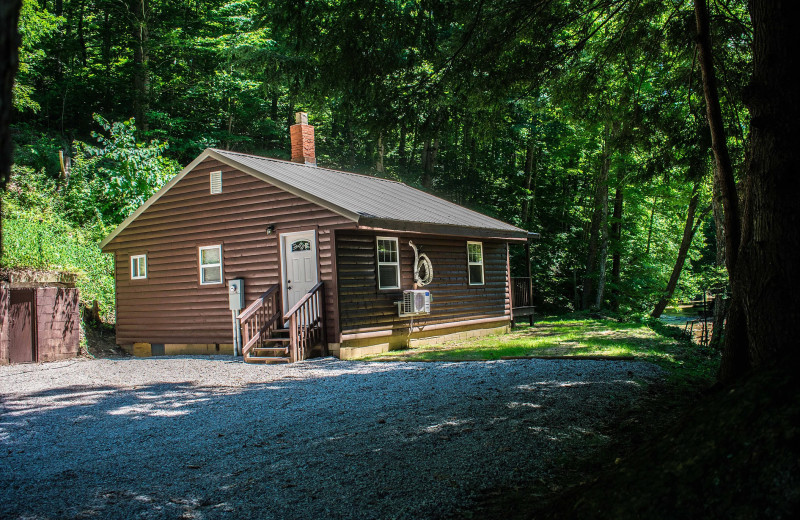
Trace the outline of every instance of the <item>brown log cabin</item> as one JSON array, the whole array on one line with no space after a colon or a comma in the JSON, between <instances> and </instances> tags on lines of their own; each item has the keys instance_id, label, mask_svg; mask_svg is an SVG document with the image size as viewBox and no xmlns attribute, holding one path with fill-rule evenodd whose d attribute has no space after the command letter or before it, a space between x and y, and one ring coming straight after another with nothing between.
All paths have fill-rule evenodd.
<instances>
[{"instance_id":1,"label":"brown log cabin","mask_svg":"<svg viewBox=\"0 0 800 520\"><path fill-rule=\"evenodd\" d=\"M509 263L509 244L528 240L528 232L395 181L316 167L313 130L303 113L297 114L298 122L291 127L292 162L208 148L100 243L103 251L115 255L117 343L137 355L240 353L250 362L289 362L326 354L351 358L422 343L508 331L516 305L523 314L530 308L530 282L525 282L513 297ZM238 304L230 291L238 291L237 282L244 286Z\"/></svg>"}]
</instances>

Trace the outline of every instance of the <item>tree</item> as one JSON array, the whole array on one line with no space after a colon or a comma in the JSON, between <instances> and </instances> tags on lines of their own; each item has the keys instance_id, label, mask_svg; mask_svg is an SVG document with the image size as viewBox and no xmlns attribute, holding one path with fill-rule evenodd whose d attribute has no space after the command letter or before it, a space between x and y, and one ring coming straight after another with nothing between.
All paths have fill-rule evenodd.
<instances>
[{"instance_id":1,"label":"tree","mask_svg":"<svg viewBox=\"0 0 800 520\"><path fill-rule=\"evenodd\" d=\"M4 191L10 175L12 160L12 143L10 133L10 125L13 85L18 66L18 58L19 38L17 26L21 5L21 0L1 0L0 5L0 194ZM2 258L2 204L0 200L0 258Z\"/></svg>"},{"instance_id":2,"label":"tree","mask_svg":"<svg viewBox=\"0 0 800 520\"><path fill-rule=\"evenodd\" d=\"M753 24L753 74L747 97L751 118L749 158L744 187L740 237L728 240L728 245L739 243L731 270L732 306L740 310L729 315L729 322L740 321L726 331L721 378L723 382L731 381L752 369L780 363L792 370L798 361L797 339L800 332L800 307L796 304L800 289L800 225L800 207L797 203L797 195L800 191L800 177L797 173L800 155L797 145L800 103L792 76L800 64L797 53L798 35L788 4L766 0L750 0L750 13ZM727 214L725 234L736 233L739 222L729 224Z\"/></svg>"},{"instance_id":3,"label":"tree","mask_svg":"<svg viewBox=\"0 0 800 520\"><path fill-rule=\"evenodd\" d=\"M0 191L4 188L9 177L12 160L12 144L9 131L12 105L12 94L15 76L18 66L18 50L20 43L17 27L22 0L1 0L0 5Z\"/></svg>"},{"instance_id":4,"label":"tree","mask_svg":"<svg viewBox=\"0 0 800 520\"><path fill-rule=\"evenodd\" d=\"M707 206L696 218L695 214L700 200L701 190L701 185L698 180L693 187L691 196L687 211L687 216L682 239L674 267L665 291L663 295L656 304L650 315L654 318L659 318L667 306L673 295L683 269L691 243L706 214L710 211L711 205Z\"/></svg>"}]
</instances>

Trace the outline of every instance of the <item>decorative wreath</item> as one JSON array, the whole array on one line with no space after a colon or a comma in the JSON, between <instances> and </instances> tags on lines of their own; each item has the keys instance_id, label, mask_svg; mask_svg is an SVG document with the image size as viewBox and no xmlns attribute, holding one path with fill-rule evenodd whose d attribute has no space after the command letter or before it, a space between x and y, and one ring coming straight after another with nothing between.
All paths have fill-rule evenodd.
<instances>
[{"instance_id":1,"label":"decorative wreath","mask_svg":"<svg viewBox=\"0 0 800 520\"><path fill-rule=\"evenodd\" d=\"M430 284L433 279L433 267L431 262L425 253L419 253L417 248L412 241L409 241L409 245L414 251L414 279L416 284L421 287Z\"/></svg>"}]
</instances>

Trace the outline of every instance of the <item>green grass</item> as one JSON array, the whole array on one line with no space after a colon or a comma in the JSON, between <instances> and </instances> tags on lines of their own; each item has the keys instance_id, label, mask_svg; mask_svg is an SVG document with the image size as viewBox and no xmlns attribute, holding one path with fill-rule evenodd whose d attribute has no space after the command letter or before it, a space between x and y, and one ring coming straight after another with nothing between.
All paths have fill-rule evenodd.
<instances>
[{"instance_id":1,"label":"green grass","mask_svg":"<svg viewBox=\"0 0 800 520\"><path fill-rule=\"evenodd\" d=\"M694 344L682 337L678 329L665 326L658 322L620 322L608 319L591 319L580 317L553 317L540 320L534 327L520 326L514 328L511 333L467 340L446 342L435 345L396 351L366 357L361 359L373 361L440 361L495 360L507 357L594 357L652 362L668 370L674 380L688 381L710 380L714 376L719 359L718 353Z\"/></svg>"},{"instance_id":2,"label":"green grass","mask_svg":"<svg viewBox=\"0 0 800 520\"><path fill-rule=\"evenodd\" d=\"M51 269L78 273L76 284L80 291L81 300L88 302L98 300L104 321L114 321L114 294L113 261L111 255L103 254L93 238L86 231L74 227L55 214L30 210L25 211L17 209L3 217L3 246L2 267L14 268Z\"/></svg>"}]
</instances>

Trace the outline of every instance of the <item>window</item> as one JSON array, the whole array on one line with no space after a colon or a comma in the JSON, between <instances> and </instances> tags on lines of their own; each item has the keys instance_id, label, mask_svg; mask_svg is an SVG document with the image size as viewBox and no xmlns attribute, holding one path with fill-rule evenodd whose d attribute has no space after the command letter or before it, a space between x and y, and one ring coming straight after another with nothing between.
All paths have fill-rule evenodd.
<instances>
[{"instance_id":1,"label":"window","mask_svg":"<svg viewBox=\"0 0 800 520\"><path fill-rule=\"evenodd\" d=\"M484 285L484 270L483 259L482 242L467 242L468 262L469 285Z\"/></svg>"},{"instance_id":2,"label":"window","mask_svg":"<svg viewBox=\"0 0 800 520\"><path fill-rule=\"evenodd\" d=\"M300 240L294 241L291 245L291 252L311 251L311 244L309 240L302 239L304 240Z\"/></svg>"},{"instance_id":3,"label":"window","mask_svg":"<svg viewBox=\"0 0 800 520\"><path fill-rule=\"evenodd\" d=\"M146 255L131 255L131 279L147 279L147 264Z\"/></svg>"},{"instance_id":4,"label":"window","mask_svg":"<svg viewBox=\"0 0 800 520\"><path fill-rule=\"evenodd\" d=\"M200 284L217 284L222 283L222 264L221 245L199 247L200 277Z\"/></svg>"},{"instance_id":5,"label":"window","mask_svg":"<svg viewBox=\"0 0 800 520\"><path fill-rule=\"evenodd\" d=\"M210 194L217 194L222 193L222 171L210 172Z\"/></svg>"},{"instance_id":6,"label":"window","mask_svg":"<svg viewBox=\"0 0 800 520\"><path fill-rule=\"evenodd\" d=\"M399 265L398 238L377 237L378 280L378 285L379 289L399 289Z\"/></svg>"}]
</instances>

